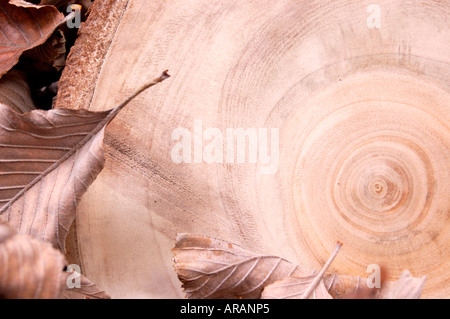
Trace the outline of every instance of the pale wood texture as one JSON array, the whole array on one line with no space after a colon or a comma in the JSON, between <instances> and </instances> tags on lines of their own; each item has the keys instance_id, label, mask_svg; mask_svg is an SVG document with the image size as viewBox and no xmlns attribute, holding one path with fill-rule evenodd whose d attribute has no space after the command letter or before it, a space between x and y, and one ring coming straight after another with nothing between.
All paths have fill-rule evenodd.
<instances>
[{"instance_id":1,"label":"pale wood texture","mask_svg":"<svg viewBox=\"0 0 450 319\"><path fill-rule=\"evenodd\" d=\"M184 1L117 0L109 2L95 2L88 22L82 27L77 45L73 49L61 82L57 106L101 110L111 108L141 85L167 68L173 78L145 92L119 114L106 131L106 166L84 197L78 211L77 224L78 248L84 274L114 297L182 297L181 286L173 269L171 252L177 233L186 232L212 236L237 243L251 251L277 255L308 268L321 269L337 239L345 243L330 270L347 275L367 277L366 266L376 263L386 267L391 279L397 279L405 268L415 276L427 275L423 297L450 297L449 261L450 155L449 1L376 1L381 10L381 28L367 28L367 1ZM275 175L261 175L257 164L175 164L171 158L173 130L181 126L193 132L194 120L202 120L203 128L280 128L279 170Z\"/></svg>"}]
</instances>

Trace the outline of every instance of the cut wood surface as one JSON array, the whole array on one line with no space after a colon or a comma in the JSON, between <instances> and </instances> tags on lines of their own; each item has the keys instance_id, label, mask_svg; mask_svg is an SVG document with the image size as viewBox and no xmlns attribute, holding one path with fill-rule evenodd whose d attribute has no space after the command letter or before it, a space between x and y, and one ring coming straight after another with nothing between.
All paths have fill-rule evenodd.
<instances>
[{"instance_id":1,"label":"cut wood surface","mask_svg":"<svg viewBox=\"0 0 450 319\"><path fill-rule=\"evenodd\" d=\"M380 11L380 27L368 28L368 1L304 1L116 0L106 2L94 1L88 21L82 26L62 77L56 107L84 108L97 111L110 109L162 70L169 69L172 77L161 85L143 93L118 115L106 130L106 165L79 204L76 223L77 253L83 274L99 285L113 298L128 297L178 298L184 296L172 264L172 251L177 233L195 233L234 242L251 251L280 256L309 269L321 269L337 240L345 244L328 271L344 275L367 277L367 265L378 264L386 268L390 279L397 280L406 268L416 277L428 277L421 297L450 298L450 232L449 224L450 202L450 46L450 3L446 1L377 1ZM279 162L275 174L262 174L262 163L207 163L192 149L192 163L176 164L170 154L178 141L171 138L176 128L186 128L197 140L208 127L225 134L227 128L279 128ZM210 142L206 136L203 142L204 151ZM200 134L193 131L202 121Z\"/></svg>"}]
</instances>

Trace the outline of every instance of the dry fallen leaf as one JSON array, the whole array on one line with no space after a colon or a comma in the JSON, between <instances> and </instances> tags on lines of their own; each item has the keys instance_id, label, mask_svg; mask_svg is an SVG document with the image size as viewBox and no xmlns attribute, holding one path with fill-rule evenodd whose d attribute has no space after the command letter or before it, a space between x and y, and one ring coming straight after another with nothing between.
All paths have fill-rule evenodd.
<instances>
[{"instance_id":1,"label":"dry fallen leaf","mask_svg":"<svg viewBox=\"0 0 450 319\"><path fill-rule=\"evenodd\" d=\"M175 255L173 259L176 272L183 285L184 290L188 298L198 299L203 298L219 299L232 298L259 298L264 286L283 278L299 272L299 268L280 257L275 256L255 254L247 251L236 245L215 238L185 234L179 234L173 251Z\"/></svg>"},{"instance_id":2,"label":"dry fallen leaf","mask_svg":"<svg viewBox=\"0 0 450 319\"><path fill-rule=\"evenodd\" d=\"M56 7L60 7L65 6L74 1L68 0L41 0L39 4L40 5L52 5Z\"/></svg>"},{"instance_id":3,"label":"dry fallen leaf","mask_svg":"<svg viewBox=\"0 0 450 319\"><path fill-rule=\"evenodd\" d=\"M25 78L25 74L22 72L15 69L11 70L0 79L0 102L9 106L16 112L21 113L28 112L36 108L36 107L31 97L31 91L27 82Z\"/></svg>"},{"instance_id":4,"label":"dry fallen leaf","mask_svg":"<svg viewBox=\"0 0 450 319\"><path fill-rule=\"evenodd\" d=\"M39 4L40 5L52 5L59 8L66 8L70 5L75 3L80 5L87 10L93 2L90 0L41 0Z\"/></svg>"},{"instance_id":5,"label":"dry fallen leaf","mask_svg":"<svg viewBox=\"0 0 450 319\"><path fill-rule=\"evenodd\" d=\"M28 58L36 62L32 64L33 70L40 71L50 71L52 67L59 71L64 67L65 63L65 59L66 47L65 48L66 40L64 34L61 30L56 30L50 37L46 42L29 50L24 52L23 56Z\"/></svg>"},{"instance_id":6,"label":"dry fallen leaf","mask_svg":"<svg viewBox=\"0 0 450 319\"><path fill-rule=\"evenodd\" d=\"M0 179L0 215L17 230L42 240L49 241L64 251L64 243L69 227L73 220L77 201L101 170L104 162L102 146L105 126L116 115L112 111L96 113L86 111L56 110L47 111L37 110L20 115L11 110L8 106L0 105L0 146L1 150L0 161L1 166Z\"/></svg>"},{"instance_id":7,"label":"dry fallen leaf","mask_svg":"<svg viewBox=\"0 0 450 319\"><path fill-rule=\"evenodd\" d=\"M329 292L332 282L326 288L324 281L324 276L326 271L329 267L336 256L342 244L339 241L335 249L321 271L317 275L316 273L305 276L293 276L285 278L265 287L262 294L262 298L269 299L333 299Z\"/></svg>"},{"instance_id":8,"label":"dry fallen leaf","mask_svg":"<svg viewBox=\"0 0 450 319\"><path fill-rule=\"evenodd\" d=\"M7 225L0 223L0 298L17 299L38 299L61 298L66 284L67 273L63 271L66 262L63 255L49 244L33 239L27 235L17 234Z\"/></svg>"},{"instance_id":9,"label":"dry fallen leaf","mask_svg":"<svg viewBox=\"0 0 450 319\"><path fill-rule=\"evenodd\" d=\"M64 298L69 299L110 299L111 297L103 290L93 283L86 277L80 274L80 288L66 288L64 292Z\"/></svg>"},{"instance_id":10,"label":"dry fallen leaf","mask_svg":"<svg viewBox=\"0 0 450 319\"><path fill-rule=\"evenodd\" d=\"M316 273L312 275L299 277L293 276L282 279L272 284L265 287L260 298L265 299L301 299L304 294L306 290L313 282L317 275ZM329 292L330 286L326 287L323 278L318 283L314 290L306 299L333 299Z\"/></svg>"},{"instance_id":11,"label":"dry fallen leaf","mask_svg":"<svg viewBox=\"0 0 450 319\"><path fill-rule=\"evenodd\" d=\"M0 217L20 232L28 234L38 239L50 242L65 252L65 241L70 226L75 217L76 206L79 199L103 168L104 162L103 139L106 126L128 102L145 89L165 79L169 76L165 71L160 77L143 86L116 108L103 112L92 112L85 110L56 109L48 111L36 110L23 114L18 114L5 105L0 105Z\"/></svg>"},{"instance_id":12,"label":"dry fallen leaf","mask_svg":"<svg viewBox=\"0 0 450 319\"><path fill-rule=\"evenodd\" d=\"M186 293L188 298L196 299L205 298L215 299L236 298L260 298L264 288L280 280L288 278L302 278L306 280L310 279L309 284L320 286L315 290L316 294L320 292L322 284L326 284L327 288L333 296L343 294L349 284L359 284L358 277L342 276L342 280L334 275L324 275L322 280L312 283L317 276L314 270L303 269L278 256L256 254L248 251L237 245L215 238L189 234L179 234L174 249L174 267ZM347 286L341 285L345 279Z\"/></svg>"},{"instance_id":13,"label":"dry fallen leaf","mask_svg":"<svg viewBox=\"0 0 450 319\"><path fill-rule=\"evenodd\" d=\"M342 245L337 245L321 271L303 269L282 258L275 256L255 254L236 245L219 239L205 236L186 234L179 234L174 249L174 267L188 298L196 299L205 298L217 299L234 298L296 299L302 299L380 298L397 298L418 297L423 287L425 278L418 279L410 277L409 272L405 272L398 282L387 282L380 288L367 288L367 281L360 277L325 273Z\"/></svg>"},{"instance_id":14,"label":"dry fallen leaf","mask_svg":"<svg viewBox=\"0 0 450 319\"><path fill-rule=\"evenodd\" d=\"M6 1L0 1L0 29L2 30L0 38L0 76L2 76L16 64L23 52L44 43L52 34L60 24L64 22L64 15L52 6L37 6L27 2L15 0L9 3Z\"/></svg>"}]
</instances>

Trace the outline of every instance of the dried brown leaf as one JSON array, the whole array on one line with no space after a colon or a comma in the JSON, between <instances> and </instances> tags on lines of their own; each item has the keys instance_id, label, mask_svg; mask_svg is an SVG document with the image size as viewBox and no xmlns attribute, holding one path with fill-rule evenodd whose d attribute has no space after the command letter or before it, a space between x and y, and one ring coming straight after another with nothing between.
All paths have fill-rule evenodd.
<instances>
[{"instance_id":1,"label":"dried brown leaf","mask_svg":"<svg viewBox=\"0 0 450 319\"><path fill-rule=\"evenodd\" d=\"M64 34L61 30L57 29L45 43L29 50L24 52L22 55L29 58L36 62L32 66L34 70L39 71L50 71L52 67L59 71L64 67L65 63L66 46L65 48L66 40Z\"/></svg>"},{"instance_id":2,"label":"dried brown leaf","mask_svg":"<svg viewBox=\"0 0 450 319\"><path fill-rule=\"evenodd\" d=\"M330 289L331 285L327 288L324 283L324 276L326 271L329 267L339 251L342 245L339 241L328 260L325 264L320 272L316 274L315 272L310 275L305 276L301 276L296 275L283 279L265 287L265 288L262 294L262 298L280 299L333 299L328 291Z\"/></svg>"},{"instance_id":3,"label":"dried brown leaf","mask_svg":"<svg viewBox=\"0 0 450 319\"><path fill-rule=\"evenodd\" d=\"M265 287L262 293L261 299L301 299L308 288L313 282L317 275L318 274L313 274L309 276L297 277L293 276L285 278ZM333 299L329 292L330 287L326 287L323 278L318 283L316 287L313 291L307 298L310 299Z\"/></svg>"},{"instance_id":4,"label":"dried brown leaf","mask_svg":"<svg viewBox=\"0 0 450 319\"><path fill-rule=\"evenodd\" d=\"M64 15L52 6L39 6L23 1L16 0L9 3L6 1L0 1L0 30L2 30L0 37L0 76L2 76L16 64L23 52L44 43L52 34L60 24L64 22Z\"/></svg>"},{"instance_id":5,"label":"dried brown leaf","mask_svg":"<svg viewBox=\"0 0 450 319\"><path fill-rule=\"evenodd\" d=\"M143 90L164 80L169 75L165 72L161 76L143 87L117 107L111 110L102 112L92 112L85 110L56 109L48 111L36 110L23 114L18 114L5 105L0 105L0 218L6 221L17 230L44 241L48 241L63 251L69 228L75 217L76 206L79 199L103 168L104 162L103 139L106 126L127 103Z\"/></svg>"},{"instance_id":6,"label":"dried brown leaf","mask_svg":"<svg viewBox=\"0 0 450 319\"><path fill-rule=\"evenodd\" d=\"M0 297L11 299L38 299L61 298L66 284L67 273L63 271L66 262L64 257L59 251L55 249L48 243L41 242L23 234L15 234L10 227L5 224L0 223Z\"/></svg>"},{"instance_id":7,"label":"dried brown leaf","mask_svg":"<svg viewBox=\"0 0 450 319\"><path fill-rule=\"evenodd\" d=\"M39 4L40 5L52 5L56 7L60 7L70 5L68 4L75 2L71 0L41 0Z\"/></svg>"},{"instance_id":8,"label":"dried brown leaf","mask_svg":"<svg viewBox=\"0 0 450 319\"><path fill-rule=\"evenodd\" d=\"M343 275L327 274L323 278L318 284L317 288L309 298L312 299L329 299L326 292L334 299L368 299L381 298L386 288L369 288L366 284L366 279L360 277ZM299 277L295 276L285 278L270 285L265 288L262 295L262 298L269 299L301 299L306 289L311 283L316 276L317 275L311 275L310 277L306 276Z\"/></svg>"},{"instance_id":9,"label":"dried brown leaf","mask_svg":"<svg viewBox=\"0 0 450 319\"><path fill-rule=\"evenodd\" d=\"M92 0L41 0L39 4L40 5L52 5L56 7L66 9L69 5L74 4L80 4L85 10L89 9L90 5L92 4Z\"/></svg>"},{"instance_id":10,"label":"dried brown leaf","mask_svg":"<svg viewBox=\"0 0 450 319\"><path fill-rule=\"evenodd\" d=\"M368 288L366 279L360 277L325 273L339 250L341 243L338 244L321 271L303 269L282 258L276 256L256 254L245 250L240 246L212 237L188 234L179 234L174 249L174 268L182 284L187 297L192 299L209 298L214 299L237 298L291 299L347 299L418 298L422 290L425 278L412 278L409 272L405 271L397 282L383 282L382 288Z\"/></svg>"},{"instance_id":11,"label":"dried brown leaf","mask_svg":"<svg viewBox=\"0 0 450 319\"><path fill-rule=\"evenodd\" d=\"M32 2L25 0L9 0L9 3L18 7L28 8L32 8L39 9L43 7L43 5L39 4L35 4Z\"/></svg>"},{"instance_id":12,"label":"dried brown leaf","mask_svg":"<svg viewBox=\"0 0 450 319\"><path fill-rule=\"evenodd\" d=\"M412 277L409 271L405 270L397 282L387 282L383 280L380 288L369 288L366 283L365 279L358 277L335 275L326 275L320 282L317 287L309 298L316 299L327 299L331 298L338 299L419 299L425 283L425 277L417 278ZM285 278L270 285L265 288L262 294L262 298L269 299L300 299L306 289L316 277L315 275L300 277L294 277Z\"/></svg>"},{"instance_id":13,"label":"dried brown leaf","mask_svg":"<svg viewBox=\"0 0 450 319\"><path fill-rule=\"evenodd\" d=\"M75 216L76 203L101 170L104 164L103 151L104 128L117 112L110 111L94 113L83 110L78 111L59 109L46 112L38 110L20 115L4 105L0 105L0 162L1 166L0 177L0 216L18 230L41 240L50 242L64 251L65 239L69 228Z\"/></svg>"},{"instance_id":14,"label":"dried brown leaf","mask_svg":"<svg viewBox=\"0 0 450 319\"><path fill-rule=\"evenodd\" d=\"M188 298L198 299L203 298L217 299L234 298L259 298L264 287L280 279L293 275L307 275L297 267L286 260L276 256L256 254L245 250L237 245L211 237L186 234L179 234L174 250L174 267L186 293Z\"/></svg>"},{"instance_id":15,"label":"dried brown leaf","mask_svg":"<svg viewBox=\"0 0 450 319\"><path fill-rule=\"evenodd\" d=\"M69 299L111 299L111 297L103 290L93 283L86 277L80 274L80 288L66 288L64 292L64 298Z\"/></svg>"},{"instance_id":16,"label":"dried brown leaf","mask_svg":"<svg viewBox=\"0 0 450 319\"><path fill-rule=\"evenodd\" d=\"M31 92L23 72L12 69L0 79L0 102L7 105L17 112L20 113L28 112L36 108L36 107L31 97Z\"/></svg>"},{"instance_id":17,"label":"dried brown leaf","mask_svg":"<svg viewBox=\"0 0 450 319\"><path fill-rule=\"evenodd\" d=\"M333 298L345 295L349 290L353 290L360 286L361 278L357 277L319 274L324 278L312 284L317 277L315 270L303 269L278 256L255 254L246 250L239 246L216 238L189 234L179 234L173 251L175 255L173 259L175 270L181 282L188 298L196 299L205 298L217 299L232 298L260 298L264 288L273 284L273 290L265 294L266 298L279 298L293 294L293 290L274 296L273 292L281 286L292 284L301 284L298 280L307 281L308 286L304 285L300 295L298 291L295 297L301 297L307 288L312 285L316 288L311 291L312 297L329 298L322 290L323 286ZM298 286L292 288L298 290Z\"/></svg>"}]
</instances>

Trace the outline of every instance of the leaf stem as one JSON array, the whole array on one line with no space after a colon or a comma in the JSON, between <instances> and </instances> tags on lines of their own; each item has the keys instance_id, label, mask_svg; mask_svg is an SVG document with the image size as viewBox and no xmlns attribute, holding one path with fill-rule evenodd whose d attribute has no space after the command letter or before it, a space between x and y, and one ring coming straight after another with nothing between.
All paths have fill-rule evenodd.
<instances>
[{"instance_id":1,"label":"leaf stem","mask_svg":"<svg viewBox=\"0 0 450 319\"><path fill-rule=\"evenodd\" d=\"M337 255L339 251L343 244L339 241L338 241L333 252L324 266L317 276L314 279L309 286L300 299L307 299L314 290L320 281L323 277L325 273Z\"/></svg>"},{"instance_id":2,"label":"leaf stem","mask_svg":"<svg viewBox=\"0 0 450 319\"><path fill-rule=\"evenodd\" d=\"M111 115L109 117L111 121L115 116L116 116L119 111L125 107L128 103L145 90L161 82L170 77L169 73L168 75L168 70L165 70L159 77L154 79L150 82L145 84L138 89L121 103L111 111Z\"/></svg>"}]
</instances>

